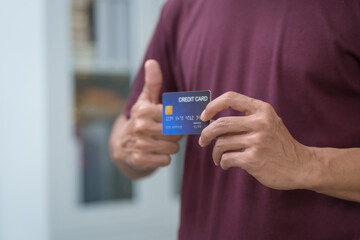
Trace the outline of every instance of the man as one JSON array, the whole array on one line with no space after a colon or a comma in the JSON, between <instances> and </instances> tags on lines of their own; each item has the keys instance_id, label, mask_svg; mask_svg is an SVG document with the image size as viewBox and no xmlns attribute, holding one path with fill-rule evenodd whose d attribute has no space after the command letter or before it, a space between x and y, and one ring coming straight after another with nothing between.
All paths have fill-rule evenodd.
<instances>
[{"instance_id":1,"label":"man","mask_svg":"<svg viewBox=\"0 0 360 240\"><path fill-rule=\"evenodd\" d=\"M360 239L360 30L360 2L356 0L279 1L259 0L169 0L165 5L145 58L147 62L136 78L127 107L126 116L120 116L115 124L110 141L110 148L114 161L122 172L132 178L140 178L151 174L156 168L166 166L170 163L170 154L177 152L179 136L163 136L161 120L162 105L159 101L161 92L211 90L214 99L206 108L202 115L202 121L214 120L199 136L188 136L181 195L181 220L178 239Z\"/></svg>"}]
</instances>

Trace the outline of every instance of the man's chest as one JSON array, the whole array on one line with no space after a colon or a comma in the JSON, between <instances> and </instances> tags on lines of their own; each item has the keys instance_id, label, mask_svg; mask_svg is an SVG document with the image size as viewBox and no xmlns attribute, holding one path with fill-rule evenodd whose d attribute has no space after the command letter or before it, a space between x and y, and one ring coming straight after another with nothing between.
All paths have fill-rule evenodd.
<instances>
[{"instance_id":1,"label":"man's chest","mask_svg":"<svg viewBox=\"0 0 360 240\"><path fill-rule=\"evenodd\" d=\"M191 7L179 28L176 49L176 70L182 74L177 80L184 91L194 90L211 89L215 96L229 90L241 92L248 95L265 100L271 99L271 94L280 94L284 91L304 91L308 88L324 84L329 84L335 87L342 84L346 76L350 84L360 84L352 79L360 70L359 58L360 54L360 32L355 29L360 29L360 11L356 12L359 7L359 3L355 1L345 3L338 1L284 1L226 1L211 0L207 1L199 1Z\"/></svg>"}]
</instances>

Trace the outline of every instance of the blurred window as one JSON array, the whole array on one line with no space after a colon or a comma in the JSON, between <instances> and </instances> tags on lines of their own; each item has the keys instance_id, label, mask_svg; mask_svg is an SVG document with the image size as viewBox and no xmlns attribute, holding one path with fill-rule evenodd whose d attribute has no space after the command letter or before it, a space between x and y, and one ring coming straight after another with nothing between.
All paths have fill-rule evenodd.
<instances>
[{"instance_id":1,"label":"blurred window","mask_svg":"<svg viewBox=\"0 0 360 240\"><path fill-rule=\"evenodd\" d=\"M128 0L72 0L72 39L73 75L75 87L74 122L77 137L81 147L80 167L81 189L81 202L89 203L133 198L133 185L132 181L124 177L116 168L112 162L108 150L108 140L114 120L123 110L129 91L130 78L129 67L129 5Z\"/></svg>"}]
</instances>

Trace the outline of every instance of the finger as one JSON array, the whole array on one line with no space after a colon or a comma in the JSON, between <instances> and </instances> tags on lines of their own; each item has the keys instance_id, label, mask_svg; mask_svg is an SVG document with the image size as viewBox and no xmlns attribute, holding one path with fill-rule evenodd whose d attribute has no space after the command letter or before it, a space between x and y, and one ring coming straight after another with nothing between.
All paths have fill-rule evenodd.
<instances>
[{"instance_id":1,"label":"finger","mask_svg":"<svg viewBox=\"0 0 360 240\"><path fill-rule=\"evenodd\" d=\"M159 135L153 136L154 139L158 139L168 141L177 142L181 140L183 136L184 135L164 135L163 134Z\"/></svg>"},{"instance_id":2,"label":"finger","mask_svg":"<svg viewBox=\"0 0 360 240\"><path fill-rule=\"evenodd\" d=\"M234 151L243 152L249 145L247 139L247 135L230 135L226 136L222 136L218 138L214 146L212 154L213 160L216 166L218 166L222 157L223 154L227 152Z\"/></svg>"},{"instance_id":3,"label":"finger","mask_svg":"<svg viewBox=\"0 0 360 240\"><path fill-rule=\"evenodd\" d=\"M162 123L156 122L149 119L139 118L134 120L133 133L136 135L140 135L155 136L162 135Z\"/></svg>"},{"instance_id":4,"label":"finger","mask_svg":"<svg viewBox=\"0 0 360 240\"><path fill-rule=\"evenodd\" d=\"M152 120L142 119L136 119L134 123L133 132L136 135L144 135L153 137L155 139L163 140L168 141L177 142L184 136L180 135L163 135L162 132L162 123L153 121Z\"/></svg>"},{"instance_id":5,"label":"finger","mask_svg":"<svg viewBox=\"0 0 360 240\"><path fill-rule=\"evenodd\" d=\"M179 144L175 142L160 140L156 140L150 137L144 137L140 138L137 138L134 145L135 148L139 149L144 152L160 154L168 154L166 155L178 153L179 149Z\"/></svg>"},{"instance_id":6,"label":"finger","mask_svg":"<svg viewBox=\"0 0 360 240\"><path fill-rule=\"evenodd\" d=\"M232 167L239 167L245 169L243 170L247 170L243 167L245 166L244 161L245 163L246 154L248 153L244 152L229 152L223 154L220 161L220 165L222 169L227 170Z\"/></svg>"},{"instance_id":7,"label":"finger","mask_svg":"<svg viewBox=\"0 0 360 240\"><path fill-rule=\"evenodd\" d=\"M134 167L135 168L143 170L149 170L157 168L166 166L170 164L171 159L169 155L162 154L158 154L146 153L138 151L136 151L131 153L130 161L130 165Z\"/></svg>"},{"instance_id":8,"label":"finger","mask_svg":"<svg viewBox=\"0 0 360 240\"><path fill-rule=\"evenodd\" d=\"M209 103L203 112L201 116L201 120L204 121L208 121L218 113L225 110L229 108L231 108L237 111L245 113L247 115L254 113L257 109L261 101L246 96L235 92L230 91L220 96Z\"/></svg>"},{"instance_id":9,"label":"finger","mask_svg":"<svg viewBox=\"0 0 360 240\"><path fill-rule=\"evenodd\" d=\"M156 122L152 120L140 118L134 120L132 128L132 130L135 135L144 135L153 137L155 139L163 140L167 141L178 142L184 136L182 135L163 135L162 132L162 123L160 122Z\"/></svg>"},{"instance_id":10,"label":"finger","mask_svg":"<svg viewBox=\"0 0 360 240\"><path fill-rule=\"evenodd\" d=\"M145 83L142 91L139 98L142 99L147 100L155 104L159 102L159 98L160 92L162 85L162 74L159 63L155 60L147 60L145 64Z\"/></svg>"},{"instance_id":11,"label":"finger","mask_svg":"<svg viewBox=\"0 0 360 240\"><path fill-rule=\"evenodd\" d=\"M139 118L148 118L153 120L157 122L162 122L162 104L150 104L146 102L143 101L139 101L134 107L132 110L131 115L132 116Z\"/></svg>"},{"instance_id":12,"label":"finger","mask_svg":"<svg viewBox=\"0 0 360 240\"><path fill-rule=\"evenodd\" d=\"M211 141L217 137L222 135L239 133L248 132L252 130L250 122L251 121L250 117L244 116L246 117L223 117L216 120L204 129L203 130L199 139L199 144L203 147L211 143Z\"/></svg>"}]
</instances>

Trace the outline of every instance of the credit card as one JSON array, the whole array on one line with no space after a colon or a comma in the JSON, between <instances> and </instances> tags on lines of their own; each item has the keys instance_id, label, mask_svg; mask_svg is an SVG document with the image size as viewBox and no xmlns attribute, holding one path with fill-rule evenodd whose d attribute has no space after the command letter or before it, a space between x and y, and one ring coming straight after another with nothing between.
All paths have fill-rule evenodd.
<instances>
[{"instance_id":1,"label":"credit card","mask_svg":"<svg viewBox=\"0 0 360 240\"><path fill-rule=\"evenodd\" d=\"M210 101L211 99L211 91L193 91L189 92L181 92L163 93L163 135L187 135L200 134L203 129L209 125L209 121L205 122L200 120L200 116L202 112Z\"/></svg>"}]
</instances>

